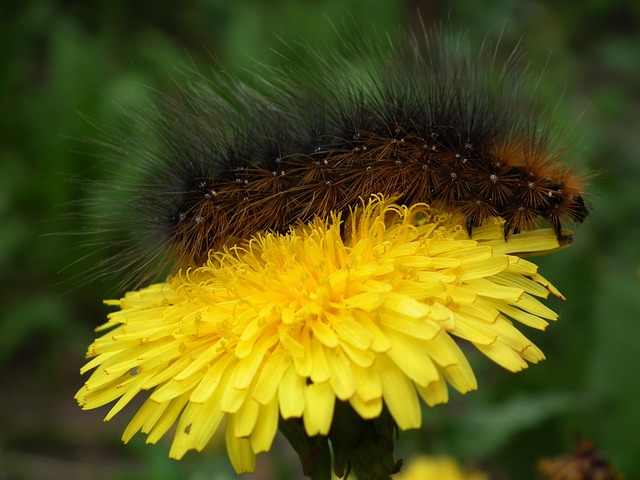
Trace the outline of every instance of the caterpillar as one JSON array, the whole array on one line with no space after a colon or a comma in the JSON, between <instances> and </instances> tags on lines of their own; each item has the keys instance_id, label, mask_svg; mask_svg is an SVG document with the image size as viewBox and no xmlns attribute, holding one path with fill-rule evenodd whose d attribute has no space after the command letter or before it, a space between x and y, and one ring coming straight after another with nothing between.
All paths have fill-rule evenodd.
<instances>
[{"instance_id":1,"label":"caterpillar","mask_svg":"<svg viewBox=\"0 0 640 480\"><path fill-rule=\"evenodd\" d=\"M536 103L535 88L528 89L527 70L518 51L501 64L488 44L473 48L468 41L441 34L418 36L382 49L367 41L346 46L348 54L323 55L304 47L312 59L282 67L263 69L245 82L219 72L211 79L199 74L174 97L161 97L150 110L130 117L141 126L136 133L115 140L118 154L128 157L139 177L122 190L122 212L107 229L127 233L118 242L126 247L116 257L116 271L133 270L137 276L157 261L179 267L203 264L210 251L246 239L260 230L285 231L296 223L344 210L375 193L395 197L402 204L422 202L461 212L468 232L494 217L503 219L505 237L547 221L562 244L572 241L561 230L568 222L583 223L589 212L584 200L584 176L566 161L567 151L553 132L552 115Z\"/></svg>"}]
</instances>

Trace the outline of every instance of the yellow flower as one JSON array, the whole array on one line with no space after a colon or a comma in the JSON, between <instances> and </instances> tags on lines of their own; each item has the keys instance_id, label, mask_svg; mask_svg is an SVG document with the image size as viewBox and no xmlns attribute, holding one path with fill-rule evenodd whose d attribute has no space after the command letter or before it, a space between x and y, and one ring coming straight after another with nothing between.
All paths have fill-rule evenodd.
<instances>
[{"instance_id":1,"label":"yellow flower","mask_svg":"<svg viewBox=\"0 0 640 480\"><path fill-rule=\"evenodd\" d=\"M206 265L170 276L166 282L128 293L123 299L106 303L120 307L99 330L110 330L92 344L87 353L92 358L81 371L96 370L75 397L83 408L92 409L119 399L105 418L109 420L141 391L152 391L123 434L126 442L139 430L148 435L148 443L154 443L178 422L169 456L179 459L190 449L202 450L225 419L226 446L236 472L253 471L256 453L270 449L280 418L301 418L307 435L328 435L336 401L347 402L363 420L377 418L385 405L400 430L421 426L420 398L430 406L448 401L447 383L463 394L478 386L470 365L454 337L469 341L492 360L513 372L545 357L514 325L515 321L541 330L558 316L535 297L561 296L537 271L537 266L513 253L550 251L559 247L552 229L543 229L512 235L506 243L499 221L475 229L470 240L460 218L422 205L398 206L379 196L354 209L343 224L339 215L294 227L286 234L261 233L243 245L212 253Z\"/></svg>"},{"instance_id":2,"label":"yellow flower","mask_svg":"<svg viewBox=\"0 0 640 480\"><path fill-rule=\"evenodd\" d=\"M463 470L455 460L447 456L435 457L420 456L411 460L403 469L400 474L394 476L394 480L488 480L489 476L482 472Z\"/></svg>"}]
</instances>

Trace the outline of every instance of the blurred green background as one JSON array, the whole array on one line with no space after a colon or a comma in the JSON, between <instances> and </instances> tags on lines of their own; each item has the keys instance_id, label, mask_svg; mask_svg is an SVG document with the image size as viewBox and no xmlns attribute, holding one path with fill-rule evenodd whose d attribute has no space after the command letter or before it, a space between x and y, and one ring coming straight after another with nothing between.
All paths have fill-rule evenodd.
<instances>
[{"instance_id":1,"label":"blurred green background","mask_svg":"<svg viewBox=\"0 0 640 480\"><path fill-rule=\"evenodd\" d=\"M134 409L128 409L107 425L100 422L108 409L83 413L72 398L84 380L79 375L86 349L107 312L100 300L114 293L114 285L71 280L90 266L78 264L77 236L49 235L73 228L67 218L77 210L73 202L88 194L69 180L85 176L95 178L99 148L85 141L101 133L91 123L118 126L121 121L116 109L133 107L144 101L146 86L169 92L176 69L192 63L204 70L216 59L229 71L240 73L257 61L275 65L282 60L275 52L286 42L305 41L323 51L340 47L334 28L353 16L364 32L403 31L419 25L418 7L427 26L442 23L466 30L472 39L497 38L504 28L502 44L510 48L520 40L535 73L547 69L544 82L551 107L559 103L560 117L571 125L569 132L577 161L596 173L588 199L593 211L586 224L577 229L574 248L539 261L543 274L562 290L569 301L552 304L563 316L544 333L526 332L545 352L549 360L513 376L481 357L471 359L481 384L478 391L463 397L456 395L450 405L425 411L423 429L403 434L396 455L407 458L413 451L444 452L487 469L495 479L533 479L537 459L570 451L577 437L589 439L630 478L640 478L640 281L640 3L634 1L459 1L308 0L235 1L207 0L141 2L31 0L0 5L0 123L0 479L221 479L234 477L222 450L214 445L206 454L192 454L179 463L167 459L168 443L146 447L142 436L122 447L119 437ZM300 478L300 468L291 450L283 443L260 457L255 478Z\"/></svg>"}]
</instances>

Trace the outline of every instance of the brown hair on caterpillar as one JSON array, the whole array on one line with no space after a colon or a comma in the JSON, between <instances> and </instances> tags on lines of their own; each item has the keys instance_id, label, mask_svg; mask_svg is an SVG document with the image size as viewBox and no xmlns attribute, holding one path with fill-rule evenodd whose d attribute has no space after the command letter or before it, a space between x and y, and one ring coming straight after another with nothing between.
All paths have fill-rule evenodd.
<instances>
[{"instance_id":1,"label":"brown hair on caterpillar","mask_svg":"<svg viewBox=\"0 0 640 480\"><path fill-rule=\"evenodd\" d=\"M397 197L404 204L422 202L457 210L465 216L468 233L491 217L503 217L505 237L547 220L563 244L562 227L569 221L580 223L589 215L583 198L584 178L565 162L566 151L557 148L549 122L526 89L525 71L517 54L499 66L487 45L473 51L466 42L437 35L400 43L385 54L371 46L352 48L367 63L363 69L355 69L345 57L314 55L315 70L308 63L279 70L266 70L250 85L222 76L211 81L201 77L183 89L180 99L164 99L150 120L144 119L154 138L143 142L140 190L128 207L133 237L143 235L151 244L133 248L119 261L134 264L142 254L151 259L162 255L184 267L204 263L211 251L246 238L261 230L283 231L295 223L345 209L374 194Z\"/></svg>"}]
</instances>

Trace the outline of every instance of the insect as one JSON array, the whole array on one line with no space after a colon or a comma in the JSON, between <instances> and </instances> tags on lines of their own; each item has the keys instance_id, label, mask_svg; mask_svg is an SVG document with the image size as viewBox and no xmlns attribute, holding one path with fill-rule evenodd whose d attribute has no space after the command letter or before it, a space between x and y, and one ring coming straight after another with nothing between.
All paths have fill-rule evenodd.
<instances>
[{"instance_id":1,"label":"insect","mask_svg":"<svg viewBox=\"0 0 640 480\"><path fill-rule=\"evenodd\" d=\"M344 210L375 193L396 197L401 204L422 202L461 212L468 234L490 218L503 218L505 237L547 221L563 244L569 242L561 230L569 222L580 223L589 215L584 199L584 176L566 161L566 153L553 133L552 123L526 87L525 72L517 52L501 65L488 45L473 49L466 41L440 34L413 38L384 52L368 43L351 49L362 62L357 66L345 56L314 53L311 60L279 69L264 69L248 83L223 75L210 80L200 76L182 88L179 98L161 98L149 112L139 116L141 134L125 137L126 152L139 175L134 184L122 190L121 211L111 225L123 235L124 252L117 256L116 263L139 274L158 259L180 267L205 263L210 251L242 241L261 230L286 231L291 225Z\"/></svg>"}]
</instances>

